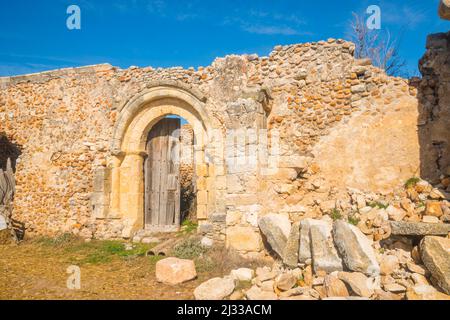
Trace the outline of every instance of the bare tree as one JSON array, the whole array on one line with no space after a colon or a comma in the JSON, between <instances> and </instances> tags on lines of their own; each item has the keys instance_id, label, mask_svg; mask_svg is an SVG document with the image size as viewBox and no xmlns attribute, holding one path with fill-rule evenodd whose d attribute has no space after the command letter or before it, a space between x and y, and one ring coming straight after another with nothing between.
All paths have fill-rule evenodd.
<instances>
[{"instance_id":1,"label":"bare tree","mask_svg":"<svg viewBox=\"0 0 450 320\"><path fill-rule=\"evenodd\" d=\"M355 55L356 58L370 58L374 65L385 70L388 75L397 76L404 74L404 68L406 65L406 61L399 56L399 52L398 50L400 42L398 38L393 38L389 30L371 30L367 27L364 15L359 15L353 12L353 20L351 23L351 40L356 44Z\"/></svg>"}]
</instances>

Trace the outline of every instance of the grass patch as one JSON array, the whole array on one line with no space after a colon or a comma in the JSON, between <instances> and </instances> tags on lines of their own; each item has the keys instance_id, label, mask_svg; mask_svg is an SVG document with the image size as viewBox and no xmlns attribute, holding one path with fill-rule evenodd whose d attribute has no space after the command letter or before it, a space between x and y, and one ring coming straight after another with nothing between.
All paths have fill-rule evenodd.
<instances>
[{"instance_id":1,"label":"grass patch","mask_svg":"<svg viewBox=\"0 0 450 320\"><path fill-rule=\"evenodd\" d=\"M389 204L385 204L381 202L377 201L373 201L375 202L370 202L368 205L373 208L383 209L387 209L389 206Z\"/></svg>"},{"instance_id":2,"label":"grass patch","mask_svg":"<svg viewBox=\"0 0 450 320\"><path fill-rule=\"evenodd\" d=\"M360 219L354 216L348 216L348 222L353 225L356 226L357 226L360 221Z\"/></svg>"},{"instance_id":3,"label":"grass patch","mask_svg":"<svg viewBox=\"0 0 450 320\"><path fill-rule=\"evenodd\" d=\"M332 219L334 221L342 219L342 215L340 211L336 208L335 208L331 210L330 215L330 216Z\"/></svg>"},{"instance_id":4,"label":"grass patch","mask_svg":"<svg viewBox=\"0 0 450 320\"><path fill-rule=\"evenodd\" d=\"M190 234L196 231L198 227L198 224L190 220L186 220L182 222L181 233L186 234Z\"/></svg>"},{"instance_id":5,"label":"grass patch","mask_svg":"<svg viewBox=\"0 0 450 320\"><path fill-rule=\"evenodd\" d=\"M416 186L418 182L420 182L421 179L417 177L413 177L409 179L408 179L405 184L405 187L406 189L415 187Z\"/></svg>"},{"instance_id":6,"label":"grass patch","mask_svg":"<svg viewBox=\"0 0 450 320\"><path fill-rule=\"evenodd\" d=\"M51 237L43 237L37 238L34 242L41 245L49 247L62 247L70 245L74 243L82 241L81 239L70 233L63 233L53 238Z\"/></svg>"},{"instance_id":7,"label":"grass patch","mask_svg":"<svg viewBox=\"0 0 450 320\"><path fill-rule=\"evenodd\" d=\"M143 244L133 244L132 250L126 250L125 243L120 241L92 241L90 242L80 243L66 248L65 251L74 255L71 260L81 264L99 264L111 262L114 258L131 259L145 256L146 252L151 248L151 245Z\"/></svg>"}]
</instances>

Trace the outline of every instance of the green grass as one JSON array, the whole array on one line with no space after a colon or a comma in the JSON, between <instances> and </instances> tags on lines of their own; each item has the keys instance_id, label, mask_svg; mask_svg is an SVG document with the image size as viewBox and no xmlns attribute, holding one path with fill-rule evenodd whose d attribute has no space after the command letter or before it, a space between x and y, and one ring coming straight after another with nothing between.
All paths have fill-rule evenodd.
<instances>
[{"instance_id":1,"label":"green grass","mask_svg":"<svg viewBox=\"0 0 450 320\"><path fill-rule=\"evenodd\" d=\"M151 245L143 244L133 244L133 248L130 250L125 250L125 243L120 241L101 241L96 240L89 242L80 242L65 248L65 252L73 255L71 261L81 264L99 264L111 262L115 258L128 259L132 259L145 256L146 252L151 248Z\"/></svg>"},{"instance_id":2,"label":"green grass","mask_svg":"<svg viewBox=\"0 0 450 320\"><path fill-rule=\"evenodd\" d=\"M405 188L407 189L410 188L415 187L418 182L420 182L421 179L417 177L413 177L409 179L408 179L405 184Z\"/></svg>"},{"instance_id":3,"label":"green grass","mask_svg":"<svg viewBox=\"0 0 450 320\"><path fill-rule=\"evenodd\" d=\"M382 204L384 203L377 201L373 201L375 202L370 202L368 205L373 208L383 209L387 209L389 206L389 204Z\"/></svg>"},{"instance_id":4,"label":"green grass","mask_svg":"<svg viewBox=\"0 0 450 320\"><path fill-rule=\"evenodd\" d=\"M336 208L335 208L331 210L330 215L330 216L334 221L342 219L342 215L340 211Z\"/></svg>"},{"instance_id":5,"label":"green grass","mask_svg":"<svg viewBox=\"0 0 450 320\"><path fill-rule=\"evenodd\" d=\"M183 234L190 234L196 231L198 227L198 224L190 220L186 220L182 222L182 224L181 231L179 231Z\"/></svg>"},{"instance_id":6,"label":"green grass","mask_svg":"<svg viewBox=\"0 0 450 320\"><path fill-rule=\"evenodd\" d=\"M353 225L357 226L360 221L360 219L359 219L354 216L348 216L348 222Z\"/></svg>"}]
</instances>

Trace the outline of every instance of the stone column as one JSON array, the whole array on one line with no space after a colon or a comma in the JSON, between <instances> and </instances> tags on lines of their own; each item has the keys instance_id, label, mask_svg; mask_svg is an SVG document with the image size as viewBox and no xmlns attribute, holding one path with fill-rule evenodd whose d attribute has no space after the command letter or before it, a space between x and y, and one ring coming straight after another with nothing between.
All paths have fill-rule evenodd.
<instances>
[{"instance_id":1,"label":"stone column","mask_svg":"<svg viewBox=\"0 0 450 320\"><path fill-rule=\"evenodd\" d=\"M121 162L120 156L113 156L111 160L111 190L110 209L108 217L111 218L121 218L120 205L120 168Z\"/></svg>"},{"instance_id":2,"label":"stone column","mask_svg":"<svg viewBox=\"0 0 450 320\"><path fill-rule=\"evenodd\" d=\"M121 188L120 205L124 220L124 228L122 234L122 236L126 238L131 237L133 232L143 228L144 224L144 187L143 166L145 153L141 152L131 152L126 154L125 158L122 164L120 175L120 190Z\"/></svg>"}]
</instances>

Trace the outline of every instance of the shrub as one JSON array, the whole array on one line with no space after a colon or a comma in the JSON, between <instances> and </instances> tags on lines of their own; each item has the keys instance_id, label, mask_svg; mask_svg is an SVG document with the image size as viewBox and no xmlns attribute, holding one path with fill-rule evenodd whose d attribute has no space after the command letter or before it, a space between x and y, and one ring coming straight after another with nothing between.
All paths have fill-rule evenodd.
<instances>
[{"instance_id":1,"label":"shrub","mask_svg":"<svg viewBox=\"0 0 450 320\"><path fill-rule=\"evenodd\" d=\"M354 216L348 216L348 222L353 225L357 226L360 221L360 219L353 215Z\"/></svg>"},{"instance_id":2,"label":"shrub","mask_svg":"<svg viewBox=\"0 0 450 320\"><path fill-rule=\"evenodd\" d=\"M413 177L409 179L408 179L405 184L405 188L407 189L410 188L415 187L418 182L420 182L421 179L417 177Z\"/></svg>"},{"instance_id":3,"label":"shrub","mask_svg":"<svg viewBox=\"0 0 450 320\"><path fill-rule=\"evenodd\" d=\"M196 258L200 256L208 250L202 246L198 238L188 238L175 246L172 251L172 254L176 257L184 259L192 259Z\"/></svg>"},{"instance_id":4,"label":"shrub","mask_svg":"<svg viewBox=\"0 0 450 320\"><path fill-rule=\"evenodd\" d=\"M342 215L340 211L336 208L335 208L331 210L330 216L335 222L335 220L339 220L342 219Z\"/></svg>"}]
</instances>

